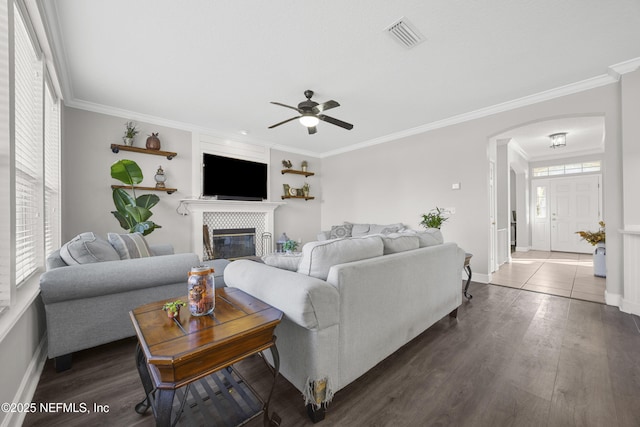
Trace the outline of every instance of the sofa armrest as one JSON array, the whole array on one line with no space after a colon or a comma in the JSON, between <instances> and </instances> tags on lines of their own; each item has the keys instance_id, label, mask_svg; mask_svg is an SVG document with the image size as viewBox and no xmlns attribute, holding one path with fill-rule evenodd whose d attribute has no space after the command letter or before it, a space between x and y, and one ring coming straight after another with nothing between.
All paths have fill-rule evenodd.
<instances>
[{"instance_id":1,"label":"sofa armrest","mask_svg":"<svg viewBox=\"0 0 640 427\"><path fill-rule=\"evenodd\" d=\"M125 292L133 290L184 282L186 295L188 274L191 268L200 263L197 255L192 253L178 254L85 264L56 268L43 273L40 278L41 297L46 304Z\"/></svg>"},{"instance_id":2,"label":"sofa armrest","mask_svg":"<svg viewBox=\"0 0 640 427\"><path fill-rule=\"evenodd\" d=\"M307 329L323 329L339 322L339 296L336 288L319 279L294 272L277 268L249 260L238 260L229 264L224 271L224 280L227 286L238 288L282 311L290 320Z\"/></svg>"},{"instance_id":3,"label":"sofa armrest","mask_svg":"<svg viewBox=\"0 0 640 427\"><path fill-rule=\"evenodd\" d=\"M330 231L320 231L317 235L317 239L318 241L322 241L329 240L330 235Z\"/></svg>"}]
</instances>

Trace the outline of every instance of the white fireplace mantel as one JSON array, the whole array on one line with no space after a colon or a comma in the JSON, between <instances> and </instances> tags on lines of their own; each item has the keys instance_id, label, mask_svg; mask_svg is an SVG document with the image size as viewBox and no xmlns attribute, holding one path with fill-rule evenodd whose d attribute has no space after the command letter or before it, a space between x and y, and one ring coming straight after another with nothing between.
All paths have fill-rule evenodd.
<instances>
[{"instance_id":1,"label":"white fireplace mantel","mask_svg":"<svg viewBox=\"0 0 640 427\"><path fill-rule=\"evenodd\" d=\"M272 235L274 234L274 212L278 207L287 204L283 202L222 200L200 199L181 199L177 212L183 215L192 215L193 251L201 257L204 255L203 234L204 217L205 213L263 213L262 217L264 221L264 230Z\"/></svg>"}]
</instances>

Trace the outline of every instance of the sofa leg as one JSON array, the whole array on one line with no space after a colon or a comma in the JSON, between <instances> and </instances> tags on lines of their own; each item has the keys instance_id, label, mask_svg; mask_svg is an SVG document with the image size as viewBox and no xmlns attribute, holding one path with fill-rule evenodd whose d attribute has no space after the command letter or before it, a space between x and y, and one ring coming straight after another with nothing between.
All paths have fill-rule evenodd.
<instances>
[{"instance_id":1,"label":"sofa leg","mask_svg":"<svg viewBox=\"0 0 640 427\"><path fill-rule=\"evenodd\" d=\"M449 313L449 316L452 318L457 318L457 316L458 308L455 309Z\"/></svg>"},{"instance_id":2,"label":"sofa leg","mask_svg":"<svg viewBox=\"0 0 640 427\"><path fill-rule=\"evenodd\" d=\"M65 371L70 369L72 364L72 354L70 353L65 355L59 356L54 358L54 364L56 372L60 372Z\"/></svg>"},{"instance_id":3,"label":"sofa leg","mask_svg":"<svg viewBox=\"0 0 640 427\"><path fill-rule=\"evenodd\" d=\"M325 419L326 412L326 408L322 405L320 407L316 407L316 405L311 404L307 404L307 412L309 417L313 423L316 423L321 421Z\"/></svg>"}]
</instances>

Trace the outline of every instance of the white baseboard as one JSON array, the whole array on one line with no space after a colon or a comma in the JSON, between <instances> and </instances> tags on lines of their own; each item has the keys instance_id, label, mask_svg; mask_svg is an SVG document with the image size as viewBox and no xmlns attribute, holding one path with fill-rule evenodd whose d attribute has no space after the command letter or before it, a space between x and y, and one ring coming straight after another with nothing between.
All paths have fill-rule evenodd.
<instances>
[{"instance_id":1,"label":"white baseboard","mask_svg":"<svg viewBox=\"0 0 640 427\"><path fill-rule=\"evenodd\" d=\"M615 294L611 293L606 290L605 291L605 303L608 305L620 307L622 302L622 296L619 294Z\"/></svg>"},{"instance_id":2,"label":"white baseboard","mask_svg":"<svg viewBox=\"0 0 640 427\"><path fill-rule=\"evenodd\" d=\"M530 247L520 247L516 246L515 249L516 252L526 252L530 251Z\"/></svg>"},{"instance_id":3,"label":"white baseboard","mask_svg":"<svg viewBox=\"0 0 640 427\"><path fill-rule=\"evenodd\" d=\"M622 298L621 303L619 307L622 312L633 314L640 316L640 303Z\"/></svg>"},{"instance_id":4,"label":"white baseboard","mask_svg":"<svg viewBox=\"0 0 640 427\"><path fill-rule=\"evenodd\" d=\"M29 364L14 398L13 403L17 404L21 403L32 402L42 372L47 358L47 336L44 334ZM2 427L21 426L23 423L27 412L8 412L2 423Z\"/></svg>"}]
</instances>

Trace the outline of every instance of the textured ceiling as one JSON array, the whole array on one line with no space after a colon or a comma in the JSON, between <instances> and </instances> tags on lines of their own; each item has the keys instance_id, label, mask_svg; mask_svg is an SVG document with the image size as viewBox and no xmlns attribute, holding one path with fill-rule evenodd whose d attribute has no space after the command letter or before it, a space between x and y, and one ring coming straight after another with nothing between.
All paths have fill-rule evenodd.
<instances>
[{"instance_id":1,"label":"textured ceiling","mask_svg":"<svg viewBox=\"0 0 640 427\"><path fill-rule=\"evenodd\" d=\"M66 104L76 107L160 119L245 142L258 142L321 155L392 138L409 130L607 74L610 66L640 57L640 0L601 0L383 1L294 1L128 0L93 1L81 0L43 1L58 61ZM295 111L270 104L272 100L295 106L304 99L304 89L313 89L318 103L333 99L342 105L326 114L354 124L351 132L321 121L316 135L309 135L296 120L271 130L267 127L295 115ZM408 50L389 37L384 28L404 16L426 37L426 41Z\"/></svg>"}]
</instances>

